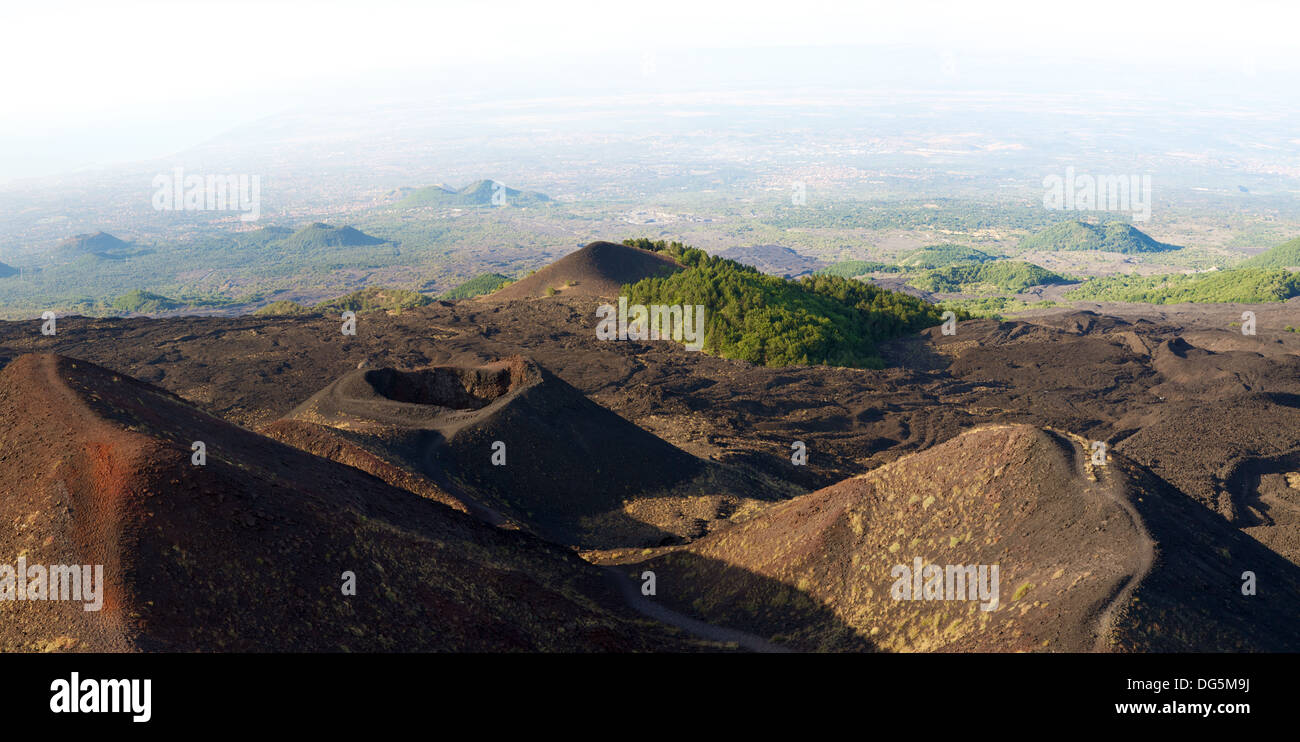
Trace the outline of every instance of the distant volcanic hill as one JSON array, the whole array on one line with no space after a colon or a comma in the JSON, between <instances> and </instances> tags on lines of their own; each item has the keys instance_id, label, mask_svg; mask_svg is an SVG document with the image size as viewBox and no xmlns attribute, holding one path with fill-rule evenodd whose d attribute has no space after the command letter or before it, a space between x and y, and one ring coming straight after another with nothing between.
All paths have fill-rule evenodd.
<instances>
[{"instance_id":1,"label":"distant volcanic hill","mask_svg":"<svg viewBox=\"0 0 1300 742\"><path fill-rule=\"evenodd\" d=\"M141 290L134 290L116 298L109 304L112 308L118 311L130 314L149 314L174 310L186 305L162 295Z\"/></svg>"},{"instance_id":2,"label":"distant volcanic hill","mask_svg":"<svg viewBox=\"0 0 1300 742\"><path fill-rule=\"evenodd\" d=\"M103 231L99 231L92 234L81 234L65 239L56 246L57 251L64 254L74 255L91 254L104 256L130 249L131 244Z\"/></svg>"},{"instance_id":3,"label":"distant volcanic hill","mask_svg":"<svg viewBox=\"0 0 1300 742\"><path fill-rule=\"evenodd\" d=\"M926 292L953 292L995 290L1020 292L1034 286L1063 283L1067 282L1064 277L1033 264L1022 261L996 260L990 262L957 264L926 271L912 280L912 285Z\"/></svg>"},{"instance_id":4,"label":"distant volcanic hill","mask_svg":"<svg viewBox=\"0 0 1300 742\"><path fill-rule=\"evenodd\" d=\"M1087 441L1024 425L996 425L977 429L863 475L778 505L734 527L628 567L655 571L660 582L676 586L667 599L717 625L744 627L806 650L855 648L861 637L888 651L1296 651L1300 640L1292 627L1300 611L1300 570L1134 464L1115 456L1105 466L1093 465ZM998 595L965 592L950 565L998 565ZM1241 594L1243 568L1280 587L1266 596ZM992 588L990 570L982 583Z\"/></svg>"},{"instance_id":5,"label":"distant volcanic hill","mask_svg":"<svg viewBox=\"0 0 1300 742\"><path fill-rule=\"evenodd\" d=\"M17 275L19 274L19 270L7 264L0 262L0 278L5 278Z\"/></svg>"},{"instance_id":6,"label":"distant volcanic hill","mask_svg":"<svg viewBox=\"0 0 1300 742\"><path fill-rule=\"evenodd\" d=\"M382 244L386 241L364 233L350 226L337 227L317 222L302 228L284 240L284 246L299 249L316 249L327 247L365 246Z\"/></svg>"},{"instance_id":7,"label":"distant volcanic hill","mask_svg":"<svg viewBox=\"0 0 1300 742\"><path fill-rule=\"evenodd\" d=\"M967 263L981 263L994 260L995 256L971 247L948 243L921 247L909 252L898 260L898 265L910 268L927 269L943 268L953 265Z\"/></svg>"},{"instance_id":8,"label":"distant volcanic hill","mask_svg":"<svg viewBox=\"0 0 1300 742\"><path fill-rule=\"evenodd\" d=\"M1128 254L1160 252L1182 249L1178 246L1157 241L1131 225L1123 222L1112 222L1101 225L1074 220L1060 223L1024 239L1019 246L1024 250L1104 251Z\"/></svg>"},{"instance_id":9,"label":"distant volcanic hill","mask_svg":"<svg viewBox=\"0 0 1300 742\"><path fill-rule=\"evenodd\" d=\"M622 286L646 278L669 274L682 267L671 258L648 250L602 241L591 243L526 277L486 296L485 300L508 300L541 297L553 293L561 293L567 296L617 297Z\"/></svg>"},{"instance_id":10,"label":"distant volcanic hill","mask_svg":"<svg viewBox=\"0 0 1300 742\"><path fill-rule=\"evenodd\" d=\"M676 493L707 472L704 463L596 404L563 381L524 358L517 356L482 366L443 366L409 371L386 368L353 370L324 389L267 429L268 434L285 438L304 435L302 423L331 429L354 446L372 451L410 472L426 477L465 501L470 510L533 525L547 534L581 542L591 534L581 525L584 519L620 512L628 499ZM502 464L493 464L494 455L503 450Z\"/></svg>"},{"instance_id":11,"label":"distant volcanic hill","mask_svg":"<svg viewBox=\"0 0 1300 742\"><path fill-rule=\"evenodd\" d=\"M760 245L745 247L732 247L716 255L752 266L767 274L793 278L813 273L827 265L825 262L804 256L790 248L777 245Z\"/></svg>"},{"instance_id":12,"label":"distant volcanic hill","mask_svg":"<svg viewBox=\"0 0 1300 742\"><path fill-rule=\"evenodd\" d=\"M693 647L631 613L604 574L565 549L545 544L529 534L497 529L428 499L395 488L357 469L317 457L212 417L169 393L83 361L48 354L20 356L0 372L0 551L11 568L20 557L29 565L104 565L102 610L86 612L83 601L0 600L0 651L237 651L636 650ZM191 463L193 441L206 445L206 465ZM355 576L355 595L344 595L347 572ZM0 591L13 590L13 580L0 579ZM527 446L519 446L514 455L526 461Z\"/></svg>"},{"instance_id":13,"label":"distant volcanic hill","mask_svg":"<svg viewBox=\"0 0 1300 742\"><path fill-rule=\"evenodd\" d=\"M549 197L539 192L514 189L490 180L479 180L458 190L442 185L438 185L412 190L393 205L397 208L440 207L505 206L526 206L535 205L552 201Z\"/></svg>"}]
</instances>

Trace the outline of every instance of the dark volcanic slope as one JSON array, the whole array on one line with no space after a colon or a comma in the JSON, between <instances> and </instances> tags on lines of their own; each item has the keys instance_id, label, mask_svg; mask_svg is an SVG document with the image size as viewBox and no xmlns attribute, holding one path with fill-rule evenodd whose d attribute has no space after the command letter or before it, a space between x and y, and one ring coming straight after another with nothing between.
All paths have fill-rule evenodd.
<instances>
[{"instance_id":1,"label":"dark volcanic slope","mask_svg":"<svg viewBox=\"0 0 1300 742\"><path fill-rule=\"evenodd\" d=\"M645 278L670 273L681 268L672 258L649 251L608 242L593 242L530 275L483 298L487 301L499 301L547 296L548 288L569 296L616 297L622 285L635 282Z\"/></svg>"},{"instance_id":2,"label":"dark volcanic slope","mask_svg":"<svg viewBox=\"0 0 1300 742\"><path fill-rule=\"evenodd\" d=\"M1151 361L1163 381L1151 390L1163 402L1157 410L1136 410L1117 422L1124 437L1119 449L1141 461L1149 461L1157 473L1292 560L1300 561L1300 453L1292 441L1300 426L1300 365L1293 356L1269 356L1246 350L1208 351L1177 337L1152 348Z\"/></svg>"},{"instance_id":3,"label":"dark volcanic slope","mask_svg":"<svg viewBox=\"0 0 1300 742\"><path fill-rule=\"evenodd\" d=\"M166 392L85 362L52 355L27 355L0 371L0 553L25 556L29 564L104 564L107 588L102 612L88 612L73 602L0 602L0 650L236 650L241 651L554 650L669 649L689 646L659 626L633 618L600 570L525 533L499 530L358 471L296 450L207 415ZM208 447L205 467L191 464L191 442L199 439ZM357 595L343 596L341 574L355 572Z\"/></svg>"},{"instance_id":4,"label":"dark volcanic slope","mask_svg":"<svg viewBox=\"0 0 1300 742\"><path fill-rule=\"evenodd\" d=\"M1244 396L1210 401L1162 399L1151 389L1167 381L1154 362L1152 350L1184 333L1178 326L1080 313L1040 318L1037 323L982 320L963 323L955 337L934 332L892 342L883 347L894 367L879 371L820 367L772 369L690 352L668 342L605 342L594 338L596 299L554 297L548 301L488 304L473 302L439 303L394 316L362 314L355 337L340 335L336 319L279 317L136 319L59 318L57 337L41 336L39 321L0 323L0 363L25 352L55 352L96 361L158 385L240 424L256 426L279 418L363 361L371 367L418 368L445 364L474 365L524 353L599 404L695 456L751 466L810 488L829 485L987 422L1020 422L1065 429L1116 443L1128 455L1186 492L1200 476L1218 491L1227 491L1222 467L1242 444L1273 458L1300 451L1300 427L1287 424L1256 426L1245 439L1230 429L1188 423L1204 412L1249 424L1259 409L1284 417L1293 413L1286 395L1300 393L1300 334L1282 331L1284 307L1259 306L1260 336L1247 338L1228 326L1243 307L1200 309L1223 329L1200 326L1184 335L1197 348L1252 348L1236 360L1267 370L1267 378ZM788 456L793 439L809 443L809 466L792 468ZM1131 441L1134 415L1155 435Z\"/></svg>"},{"instance_id":5,"label":"dark volcanic slope","mask_svg":"<svg viewBox=\"0 0 1300 742\"><path fill-rule=\"evenodd\" d=\"M106 254L131 247L129 243L123 241L118 238L102 231L91 234L79 234L61 241L56 247L57 252L68 254Z\"/></svg>"},{"instance_id":6,"label":"dark volcanic slope","mask_svg":"<svg viewBox=\"0 0 1300 742\"><path fill-rule=\"evenodd\" d=\"M1294 651L1300 648L1300 570L1127 461L1095 466L1089 462L1087 441L1025 426L984 427L861 476L773 507L732 528L636 565L631 574L653 569L666 601L719 625L742 626L804 649L851 649L864 638L883 649L897 651L1128 651L1251 650ZM896 565L912 566L916 558L934 565L999 565L998 591L946 600L895 600ZM1244 568L1278 589L1250 597L1240 593Z\"/></svg>"},{"instance_id":7,"label":"dark volcanic slope","mask_svg":"<svg viewBox=\"0 0 1300 742\"><path fill-rule=\"evenodd\" d=\"M1282 328L1300 325L1297 304L1122 307L1123 319L1087 312L1040 314L1032 321L964 321L954 337L935 330L884 346L892 367L881 370L822 368L764 368L689 352L667 342L605 342L594 338L596 298L557 296L545 301L438 303L398 315L362 314L356 337L340 336L338 321L323 317L176 318L161 320L60 318L57 337L41 336L39 321L0 323L0 362L26 352L55 352L87 358L162 386L195 404L246 426L262 425L279 418L358 365L409 369L443 365L474 366L523 353L593 401L689 454L805 491L825 487L938 444L985 423L1028 424L1107 441L1113 451L1199 503L1185 521L1198 525L1206 515L1228 521L1297 563L1296 495L1300 490L1300 335ZM1231 325L1248 308L1259 316L1258 336L1244 336ZM789 461L792 440L808 444L808 466L795 467ZM1241 551L1230 545L1203 544L1201 557Z\"/></svg>"},{"instance_id":8,"label":"dark volcanic slope","mask_svg":"<svg viewBox=\"0 0 1300 742\"><path fill-rule=\"evenodd\" d=\"M496 523L504 516L569 543L609 544L609 519L624 519L623 508L630 500L684 494L712 494L726 485L708 476L717 465L709 466L593 402L554 375L522 357L517 356L483 366L443 366L406 371L389 368L357 370L346 374L295 409L283 420L268 426L268 432L280 438L287 425L304 423L326 429L410 471L423 475L464 500L473 512L480 505ZM497 442L504 444L504 464L491 463ZM652 530L651 543L660 543L666 534ZM598 526L586 521L604 515Z\"/></svg>"},{"instance_id":9,"label":"dark volcanic slope","mask_svg":"<svg viewBox=\"0 0 1300 742\"><path fill-rule=\"evenodd\" d=\"M370 246L384 243L385 241L362 232L350 226L337 227L332 225L317 222L308 225L300 229L285 240L285 246L296 249L318 249L322 247Z\"/></svg>"}]
</instances>

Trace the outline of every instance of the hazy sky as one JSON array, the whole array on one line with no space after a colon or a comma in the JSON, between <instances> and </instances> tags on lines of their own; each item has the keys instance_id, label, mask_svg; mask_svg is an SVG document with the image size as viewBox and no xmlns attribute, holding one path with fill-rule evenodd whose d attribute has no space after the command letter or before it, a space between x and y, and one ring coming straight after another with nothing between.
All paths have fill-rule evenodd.
<instances>
[{"instance_id":1,"label":"hazy sky","mask_svg":"<svg viewBox=\"0 0 1300 742\"><path fill-rule=\"evenodd\" d=\"M163 156L240 124L340 89L365 89L371 80L395 81L415 71L447 71L468 65L551 60L610 53L644 54L647 50L760 48L776 46L908 45L953 55L986 53L1087 64L1179 67L1191 78L1206 68L1296 72L1300 4L1286 0L1221 2L1056 2L1008 0L996 2L761 0L721 2L665 0L643 3L490 0L476 3L298 0L55 2L6 8L0 39L0 178L46 174L129 159Z\"/></svg>"}]
</instances>

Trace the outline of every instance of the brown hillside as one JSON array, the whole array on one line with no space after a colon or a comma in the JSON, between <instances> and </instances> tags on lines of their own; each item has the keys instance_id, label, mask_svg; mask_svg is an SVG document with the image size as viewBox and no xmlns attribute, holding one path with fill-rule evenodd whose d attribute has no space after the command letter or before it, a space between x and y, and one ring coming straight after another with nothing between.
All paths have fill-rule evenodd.
<instances>
[{"instance_id":1,"label":"brown hillside","mask_svg":"<svg viewBox=\"0 0 1300 742\"><path fill-rule=\"evenodd\" d=\"M526 277L481 299L489 301L503 301L547 296L548 288L568 296L616 297L622 285L646 278L670 273L681 268L672 258L652 252L614 243L600 241L591 243Z\"/></svg>"},{"instance_id":2,"label":"brown hillside","mask_svg":"<svg viewBox=\"0 0 1300 742\"><path fill-rule=\"evenodd\" d=\"M1023 425L983 427L858 477L773 507L746 522L635 565L635 571L654 569L667 602L721 626L740 626L801 649L855 649L865 642L888 651L1088 651L1291 650L1300 649L1300 639L1290 627L1300 617L1299 570L1136 466L1113 457L1106 467L1088 464L1084 441ZM979 600L894 600L895 565L913 565L916 556L931 565L999 565L999 599L996 609L982 612ZM1248 597L1240 593L1242 569L1256 570L1260 580L1288 588Z\"/></svg>"},{"instance_id":3,"label":"brown hillside","mask_svg":"<svg viewBox=\"0 0 1300 742\"><path fill-rule=\"evenodd\" d=\"M168 393L83 361L46 354L21 356L0 372L0 564L24 555L29 564L104 564L107 587L102 611L88 613L79 602L0 601L0 650L171 651L628 650L690 646L630 613L600 570L525 533L496 529L430 500L396 489L356 469L316 457L209 416ZM190 444L197 439L207 443L207 466L192 465ZM343 571L356 572L357 595L343 596L340 588Z\"/></svg>"},{"instance_id":4,"label":"brown hillside","mask_svg":"<svg viewBox=\"0 0 1300 742\"><path fill-rule=\"evenodd\" d=\"M725 474L605 409L530 360L517 356L481 366L442 366L409 371L387 368L350 371L267 429L279 437L287 422L323 427L407 471L427 477L464 501L471 510L495 522L506 519L529 524L540 532L567 542L589 545L608 542L609 530L635 526L623 511L628 500L668 497L674 494L726 489ZM641 539L657 545L674 534L641 524ZM496 440L506 444L506 465L490 464ZM653 513L640 512L642 521Z\"/></svg>"},{"instance_id":5,"label":"brown hillside","mask_svg":"<svg viewBox=\"0 0 1300 742\"><path fill-rule=\"evenodd\" d=\"M398 315L366 314L356 337L340 336L336 317L181 317L165 319L60 318L57 336L41 336L37 321L0 323L0 364L31 351L79 356L158 385L245 427L284 417L325 385L359 366L416 369L459 364L472 366L523 353L607 410L700 460L712 471L744 472L753 487L726 481L688 495L635 497L620 510L572 520L557 502L546 506L583 536L565 543L620 549L621 559L645 559L640 550L700 539L753 517L773 498L751 494L783 484L788 497L805 494L935 447L979 426L1017 424L1068 431L1111 443L1112 465L1141 497L1135 505L1157 545L1193 567L1182 571L1154 569L1135 593L1141 604L1174 617L1120 621L1117 647L1221 648L1235 632L1243 646L1266 646L1252 637L1259 626L1278 626L1276 642L1290 641L1297 633L1276 621L1271 601L1298 590L1265 591L1291 579L1276 567L1278 554L1300 565L1300 334L1283 329L1295 324L1295 302L1272 305L1091 305L1101 313L1057 309L1024 321L967 320L953 337L932 331L882 344L891 367L879 370L814 367L766 368L687 351L672 343L601 342L591 331L590 297L556 298L544 302L440 302ZM773 608L764 639L786 630L810 638L803 646L871 647L825 607L792 619ZM316 426L323 449L301 439L294 444L367 470L405 489L417 488L363 462L360 449L387 464L402 463L380 446L334 447L347 431ZM1244 570L1259 574L1258 615L1240 614L1237 594L1223 595L1224 582L1239 586ZM398 468L430 485L420 493L436 499L438 491L465 503L474 490L424 475L411 463ZM1260 335L1246 338L1234 325L1245 308L1258 313ZM807 443L808 465L793 466L791 441ZM1181 594L1159 586L1163 575L1191 586ZM658 608L675 599L671 583L661 581ZM787 598L805 595L793 585Z\"/></svg>"},{"instance_id":6,"label":"brown hillside","mask_svg":"<svg viewBox=\"0 0 1300 742\"><path fill-rule=\"evenodd\" d=\"M287 444L319 456L365 471L394 486L423 496L463 512L475 512L466 503L447 492L425 476L394 464L382 456L348 439L332 428L295 420L278 420L264 427L259 432Z\"/></svg>"}]
</instances>

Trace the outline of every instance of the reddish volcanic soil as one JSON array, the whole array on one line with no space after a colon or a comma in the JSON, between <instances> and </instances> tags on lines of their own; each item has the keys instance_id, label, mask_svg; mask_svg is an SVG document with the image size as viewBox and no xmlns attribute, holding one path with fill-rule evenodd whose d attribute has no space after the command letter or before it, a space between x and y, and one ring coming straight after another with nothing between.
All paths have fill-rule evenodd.
<instances>
[{"instance_id":1,"label":"reddish volcanic soil","mask_svg":"<svg viewBox=\"0 0 1300 742\"><path fill-rule=\"evenodd\" d=\"M0 649L11 651L229 650L234 651L620 650L697 648L665 627L644 621L627 608L600 569L522 532L497 529L438 503L395 488L353 468L301 452L211 416L165 392L89 363L52 355L24 355L0 372L0 524L0 553L25 556L29 564L103 564L107 584L102 612L88 612L77 602L0 602ZM196 439L206 443L206 465L192 464L190 448ZM356 595L342 594L344 572L356 574Z\"/></svg>"},{"instance_id":2,"label":"reddish volcanic soil","mask_svg":"<svg viewBox=\"0 0 1300 742\"><path fill-rule=\"evenodd\" d=\"M34 609L4 637L8 648L655 648L700 646L646 617L669 607L683 615L669 624L746 631L745 646L850 649L1293 649L1300 617L1294 604L1261 594L1248 612L1239 604L1244 571L1290 586L1300 554L1300 335L1285 331L1288 307L1259 305L1259 335L1247 337L1229 325L1243 307L1159 308L1148 315L1058 311L1019 321L969 320L951 337L934 330L885 344L886 369L765 368L690 352L668 342L610 342L595 339L597 298L562 293L542 299L442 302L400 314L362 313L355 338L324 317L113 319L61 318L57 337L40 336L38 322L0 323L0 364L30 353L60 353L114 370L46 357L15 360L0 378L4 550L120 563L103 616L54 618ZM942 545L965 533L950 558L1007 561L1002 603L987 634L880 600L879 549ZM655 611L625 603L624 588L573 552L579 546L591 561L663 565ZM911 491L947 483L930 508L881 509L888 471L913 472ZM1097 485L1048 444L1107 442L1113 462ZM1009 451L1002 474L968 448L964 434L990 426L1025 432L993 446ZM346 604L335 599L343 568L400 597ZM488 462L494 440L507 440L511 466L495 473ZM528 373L497 384L493 365L514 358ZM208 442L208 467L189 466L189 442ZM1042 594L1093 568L1070 592ZM853 534L853 513L882 526ZM807 446L807 466L790 461L796 440ZM243 592L262 575L257 611ZM1151 569L1143 570L1142 540L1152 543ZM852 583L845 576L869 563L876 566ZM948 455L963 466L936 473ZM727 597L732 581L754 589ZM299 633L309 619L330 628ZM251 433L257 427L297 449Z\"/></svg>"}]
</instances>

